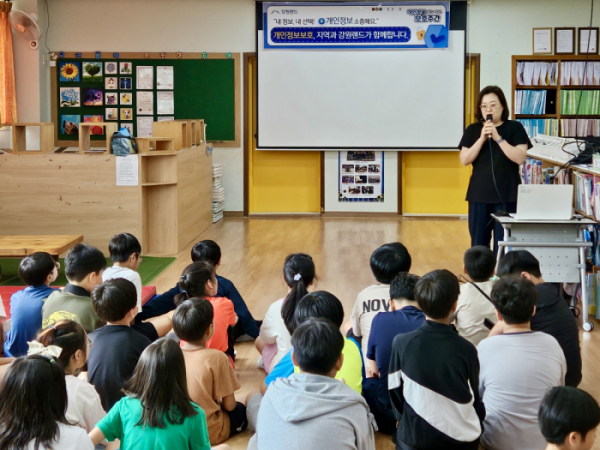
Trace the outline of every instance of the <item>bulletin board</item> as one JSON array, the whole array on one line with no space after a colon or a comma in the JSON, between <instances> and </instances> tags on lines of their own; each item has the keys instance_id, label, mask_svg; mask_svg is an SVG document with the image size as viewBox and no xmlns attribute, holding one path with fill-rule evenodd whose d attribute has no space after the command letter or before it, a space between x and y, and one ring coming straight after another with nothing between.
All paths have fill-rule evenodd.
<instances>
[{"instance_id":1,"label":"bulletin board","mask_svg":"<svg viewBox=\"0 0 600 450\"><path fill-rule=\"evenodd\" d=\"M65 52L56 59L56 65L51 68L51 84L52 120L55 125L55 147L78 147L78 135L75 129L77 119L83 123L85 115L90 120L129 124L137 137L137 101L138 91L153 92L153 114L139 117L152 117L155 122L161 117L179 119L204 119L207 126L206 135L207 141L217 147L239 147L241 142L240 61L240 53L123 53L101 52L98 59L95 52ZM174 115L158 115L157 98L159 94L170 91L157 88L157 70L159 66L173 67L173 83ZM137 89L137 70L139 66L151 67L153 72L153 88ZM104 135L92 135L93 146L104 146L106 139ZM117 109L117 119L108 116L107 108ZM115 78L116 89L109 85L107 78ZM127 103L121 104L121 94L132 94L124 99ZM101 70L84 70L99 64Z\"/></svg>"}]
</instances>

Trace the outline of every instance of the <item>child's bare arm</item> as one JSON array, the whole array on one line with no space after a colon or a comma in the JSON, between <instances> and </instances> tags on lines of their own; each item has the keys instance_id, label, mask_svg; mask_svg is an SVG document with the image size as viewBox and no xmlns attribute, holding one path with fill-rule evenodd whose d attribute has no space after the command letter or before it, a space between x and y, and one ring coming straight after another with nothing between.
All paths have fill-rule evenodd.
<instances>
[{"instance_id":1,"label":"child's bare arm","mask_svg":"<svg viewBox=\"0 0 600 450\"><path fill-rule=\"evenodd\" d=\"M236 402L234 394L231 394L227 396L222 398L222 407L227 411L232 411L234 410L236 406Z\"/></svg>"}]
</instances>

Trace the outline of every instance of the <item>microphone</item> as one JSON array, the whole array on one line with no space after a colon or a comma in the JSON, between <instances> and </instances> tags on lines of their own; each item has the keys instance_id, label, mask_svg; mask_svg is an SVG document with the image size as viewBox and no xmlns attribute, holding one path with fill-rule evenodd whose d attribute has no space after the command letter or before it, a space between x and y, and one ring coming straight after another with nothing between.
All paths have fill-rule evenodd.
<instances>
[{"instance_id":1,"label":"microphone","mask_svg":"<svg viewBox=\"0 0 600 450\"><path fill-rule=\"evenodd\" d=\"M486 121L493 121L493 117L492 114L488 114L486 117ZM488 137L488 141L491 141L492 140L492 136L491 133Z\"/></svg>"}]
</instances>

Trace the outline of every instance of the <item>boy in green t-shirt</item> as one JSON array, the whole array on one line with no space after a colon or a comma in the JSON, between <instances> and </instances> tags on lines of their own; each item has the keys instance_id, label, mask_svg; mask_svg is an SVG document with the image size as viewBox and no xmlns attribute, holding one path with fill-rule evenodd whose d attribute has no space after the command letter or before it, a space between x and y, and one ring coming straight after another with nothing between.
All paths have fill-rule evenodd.
<instances>
[{"instance_id":1,"label":"boy in green t-shirt","mask_svg":"<svg viewBox=\"0 0 600 450\"><path fill-rule=\"evenodd\" d=\"M42 308L42 330L58 321L66 319L75 321L81 324L88 333L103 325L103 323L98 317L93 308L90 295L92 290L98 285L102 283L102 274L107 264L102 252L94 247L84 244L77 244L67 252L65 260L65 272L68 282L63 291L54 291L45 302Z\"/></svg>"}]
</instances>

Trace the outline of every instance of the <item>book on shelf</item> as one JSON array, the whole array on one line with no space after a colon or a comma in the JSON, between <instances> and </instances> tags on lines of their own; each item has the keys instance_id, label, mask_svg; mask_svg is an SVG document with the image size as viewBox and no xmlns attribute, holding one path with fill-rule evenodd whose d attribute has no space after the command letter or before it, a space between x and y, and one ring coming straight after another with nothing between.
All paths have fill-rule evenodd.
<instances>
[{"instance_id":1,"label":"book on shelf","mask_svg":"<svg viewBox=\"0 0 600 450\"><path fill-rule=\"evenodd\" d=\"M600 119L561 119L561 136L572 137L600 136Z\"/></svg>"},{"instance_id":2,"label":"book on shelf","mask_svg":"<svg viewBox=\"0 0 600 450\"><path fill-rule=\"evenodd\" d=\"M539 62L517 61L517 85L526 86L557 86L558 66L558 62Z\"/></svg>"},{"instance_id":3,"label":"book on shelf","mask_svg":"<svg viewBox=\"0 0 600 450\"><path fill-rule=\"evenodd\" d=\"M596 90L561 90L561 114L568 115L600 115L600 91Z\"/></svg>"},{"instance_id":4,"label":"book on shelf","mask_svg":"<svg viewBox=\"0 0 600 450\"><path fill-rule=\"evenodd\" d=\"M576 209L584 213L585 215L594 217L596 220L600 220L600 176L582 173L576 171L572 174L574 175L575 199L575 205Z\"/></svg>"},{"instance_id":5,"label":"book on shelf","mask_svg":"<svg viewBox=\"0 0 600 450\"><path fill-rule=\"evenodd\" d=\"M544 115L546 110L546 104L547 90L516 90L515 95L515 114Z\"/></svg>"},{"instance_id":6,"label":"book on shelf","mask_svg":"<svg viewBox=\"0 0 600 450\"><path fill-rule=\"evenodd\" d=\"M524 127L529 137L533 138L540 134L551 136L558 136L559 130L558 123L559 125L558 119L517 119Z\"/></svg>"},{"instance_id":7,"label":"book on shelf","mask_svg":"<svg viewBox=\"0 0 600 450\"><path fill-rule=\"evenodd\" d=\"M600 85L600 62L596 61L563 61L561 64L561 85L564 86Z\"/></svg>"}]
</instances>

